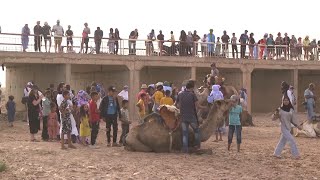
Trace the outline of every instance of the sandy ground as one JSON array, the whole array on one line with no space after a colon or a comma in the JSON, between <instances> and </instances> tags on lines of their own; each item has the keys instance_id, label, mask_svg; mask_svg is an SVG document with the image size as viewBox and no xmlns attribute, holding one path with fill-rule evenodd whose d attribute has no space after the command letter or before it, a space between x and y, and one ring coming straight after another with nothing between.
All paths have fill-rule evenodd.
<instances>
[{"instance_id":1,"label":"sandy ground","mask_svg":"<svg viewBox=\"0 0 320 180\"><path fill-rule=\"evenodd\" d=\"M60 150L59 142L29 142L28 126L26 122L16 121L14 128L8 128L3 117L0 123L0 160L4 161L8 167L5 172L0 173L0 179L89 179L320 179L320 157L319 153L320 139L310 139L302 137L296 138L298 146L302 156L302 160L293 160L290 156L290 150L287 146L283 152L283 159L276 159L272 157L273 152L280 136L279 123L271 121L268 115L254 115L254 122L257 127L243 127L243 142L240 153L236 152L235 144L233 144L231 153L227 151L227 145L226 136L223 137L224 141L217 143L213 142L213 138L202 144L202 148L213 148L213 155L163 154L131 152L127 152L121 147L107 147L105 141L105 127L102 123L98 141L99 149L94 149L82 146L77 144L77 149L73 150ZM299 117L306 117L303 113Z\"/></svg>"}]
</instances>

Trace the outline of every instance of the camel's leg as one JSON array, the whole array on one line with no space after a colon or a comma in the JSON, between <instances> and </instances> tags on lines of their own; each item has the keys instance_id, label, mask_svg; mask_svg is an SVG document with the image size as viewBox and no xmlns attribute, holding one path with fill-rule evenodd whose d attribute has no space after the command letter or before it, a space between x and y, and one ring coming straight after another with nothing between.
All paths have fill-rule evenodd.
<instances>
[{"instance_id":1,"label":"camel's leg","mask_svg":"<svg viewBox=\"0 0 320 180\"><path fill-rule=\"evenodd\" d=\"M134 128L130 131L125 140L125 149L129 151L148 152L151 152L152 150L152 149L140 142L137 135L138 135L138 127L137 127L135 128Z\"/></svg>"}]
</instances>

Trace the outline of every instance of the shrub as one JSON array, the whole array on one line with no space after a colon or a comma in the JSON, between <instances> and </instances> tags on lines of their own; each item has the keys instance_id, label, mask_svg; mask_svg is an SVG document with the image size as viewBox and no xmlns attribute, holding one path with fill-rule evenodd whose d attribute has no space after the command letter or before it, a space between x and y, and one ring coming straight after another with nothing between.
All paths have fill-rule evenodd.
<instances>
[{"instance_id":1,"label":"shrub","mask_svg":"<svg viewBox=\"0 0 320 180\"><path fill-rule=\"evenodd\" d=\"M0 161L0 172L2 172L6 170L6 164L2 161Z\"/></svg>"}]
</instances>

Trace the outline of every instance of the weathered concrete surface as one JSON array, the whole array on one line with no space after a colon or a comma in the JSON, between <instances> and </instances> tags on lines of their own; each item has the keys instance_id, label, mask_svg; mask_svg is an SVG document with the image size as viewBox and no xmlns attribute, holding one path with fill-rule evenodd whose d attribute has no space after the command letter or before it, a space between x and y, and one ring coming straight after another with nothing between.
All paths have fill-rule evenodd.
<instances>
[{"instance_id":1,"label":"weathered concrete surface","mask_svg":"<svg viewBox=\"0 0 320 180\"><path fill-rule=\"evenodd\" d=\"M0 63L4 63L8 67L7 74L7 92L16 96L16 100L20 101L22 94L22 90L26 82L32 79L41 87L45 87L52 83L56 83L63 81L71 84L76 90L83 88L94 80L103 82L107 86L111 84L115 85L119 89L127 83L130 87L130 96L133 98L139 90L142 83L149 83L168 79L179 85L179 81L186 78L192 78L198 80L197 86L203 80L203 76L211 71L209 67L212 62L216 62L217 66L220 70L222 75L226 78L226 83L235 86L238 90L242 87L248 88L249 102L248 108L250 112L252 106L254 112L268 112L280 104L280 81L285 80L293 84L299 92L298 105L303 98L302 92L308 83L316 80L317 75L308 76L309 72L303 70L316 70L320 68L320 63L316 61L284 61L246 60L238 60L218 58L173 57L155 56L151 57L139 56L122 56L112 55L60 54L38 53L0 52ZM131 99L130 107L134 108L136 99ZM303 110L300 106L298 110Z\"/></svg>"},{"instance_id":2,"label":"weathered concrete surface","mask_svg":"<svg viewBox=\"0 0 320 180\"><path fill-rule=\"evenodd\" d=\"M7 65L6 76L6 91L7 95L13 95L17 104L17 110L23 110L24 106L20 103L23 95L23 90L27 82L33 81L43 90L48 87L52 83L57 84L60 82L66 82L66 64L53 64L49 65L45 64L11 64Z\"/></svg>"},{"instance_id":3,"label":"weathered concrete surface","mask_svg":"<svg viewBox=\"0 0 320 180\"><path fill-rule=\"evenodd\" d=\"M252 110L254 112L262 112L264 113L269 112L273 112L276 108L280 106L281 102L281 96L282 98L281 90L280 86L282 81L285 81L289 83L289 84L293 84L293 81L292 70L279 70L261 69L257 69L252 72L252 105L253 103Z\"/></svg>"},{"instance_id":4,"label":"weathered concrete surface","mask_svg":"<svg viewBox=\"0 0 320 180\"><path fill-rule=\"evenodd\" d=\"M104 85L106 89L111 85L115 86L120 92L123 87L123 85L129 85L129 71L127 67L125 66L115 66L109 65L111 66L103 65L73 65L71 69L71 82L70 82L72 87L76 92L80 90L85 90L86 87L92 85L90 84L94 81L100 83Z\"/></svg>"}]
</instances>

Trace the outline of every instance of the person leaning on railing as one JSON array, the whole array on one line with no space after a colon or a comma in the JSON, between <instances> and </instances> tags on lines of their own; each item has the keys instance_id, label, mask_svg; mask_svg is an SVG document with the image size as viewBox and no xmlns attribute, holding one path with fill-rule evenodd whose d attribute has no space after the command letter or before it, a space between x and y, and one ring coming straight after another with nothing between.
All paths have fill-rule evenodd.
<instances>
[{"instance_id":1,"label":"person leaning on railing","mask_svg":"<svg viewBox=\"0 0 320 180\"><path fill-rule=\"evenodd\" d=\"M40 25L40 21L37 21L37 25L35 26L34 27L34 49L36 53L37 51L41 52L41 49L42 37L41 37L43 33L43 30L41 26Z\"/></svg>"},{"instance_id":2,"label":"person leaning on railing","mask_svg":"<svg viewBox=\"0 0 320 180\"><path fill-rule=\"evenodd\" d=\"M49 23L45 22L43 28L42 26L43 31L43 35L45 44L45 48L46 52L48 52L50 53L51 45L52 42L51 41L52 32L51 31L51 27L47 24ZM49 42L49 51L48 51L47 44L48 40Z\"/></svg>"},{"instance_id":3,"label":"person leaning on railing","mask_svg":"<svg viewBox=\"0 0 320 180\"><path fill-rule=\"evenodd\" d=\"M136 40L134 39L137 39L139 35L138 32L138 30L136 29L130 33L129 38L130 39L129 42L129 55L136 55Z\"/></svg>"}]
</instances>

